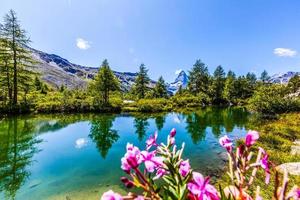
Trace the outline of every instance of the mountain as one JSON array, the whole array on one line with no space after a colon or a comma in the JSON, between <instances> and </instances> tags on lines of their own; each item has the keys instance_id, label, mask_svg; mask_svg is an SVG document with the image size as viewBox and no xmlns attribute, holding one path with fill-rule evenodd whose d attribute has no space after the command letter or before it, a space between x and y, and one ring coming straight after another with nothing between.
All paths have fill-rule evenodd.
<instances>
[{"instance_id":1,"label":"mountain","mask_svg":"<svg viewBox=\"0 0 300 200\"><path fill-rule=\"evenodd\" d=\"M287 84L289 80L293 77L297 75L300 75L300 72L295 72L289 71L285 73L273 74L275 75L271 76L270 82L275 83Z\"/></svg>"},{"instance_id":2,"label":"mountain","mask_svg":"<svg viewBox=\"0 0 300 200\"><path fill-rule=\"evenodd\" d=\"M70 62L66 59L54 54L50 54L31 48L27 47L31 52L34 59L40 63L36 65L36 70L40 73L43 80L54 87L58 88L62 85L66 86L66 87L71 89L78 88L83 88L87 87L88 81L94 77L98 70L98 68L90 67L74 64ZM127 91L131 88L134 83L138 73L125 72L121 72L113 71L116 76L119 80L121 84L121 88L123 91ZM150 87L154 87L156 83L155 81L151 80L149 86Z\"/></svg>"},{"instance_id":3,"label":"mountain","mask_svg":"<svg viewBox=\"0 0 300 200\"><path fill-rule=\"evenodd\" d=\"M173 82L169 84L168 85L168 91L169 91L173 94L175 94L178 90L180 87L180 85L183 89L187 87L188 79L188 77L186 73L182 70L178 75L174 82Z\"/></svg>"}]
</instances>

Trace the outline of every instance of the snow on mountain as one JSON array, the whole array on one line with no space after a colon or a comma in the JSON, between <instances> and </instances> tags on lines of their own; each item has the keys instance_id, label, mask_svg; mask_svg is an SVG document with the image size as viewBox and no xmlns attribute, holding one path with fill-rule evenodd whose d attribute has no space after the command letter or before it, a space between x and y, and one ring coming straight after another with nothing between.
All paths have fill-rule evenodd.
<instances>
[{"instance_id":1,"label":"snow on mountain","mask_svg":"<svg viewBox=\"0 0 300 200\"><path fill-rule=\"evenodd\" d=\"M270 82L274 83L287 84L290 79L296 75L300 75L300 72L295 72L289 71L285 73L273 74L275 75L271 76Z\"/></svg>"},{"instance_id":2,"label":"snow on mountain","mask_svg":"<svg viewBox=\"0 0 300 200\"><path fill-rule=\"evenodd\" d=\"M180 87L180 85L183 89L187 87L188 79L188 77L186 73L182 70L178 75L174 82L173 82L169 84L168 85L168 91L169 91L173 94L175 94L178 90Z\"/></svg>"}]
</instances>

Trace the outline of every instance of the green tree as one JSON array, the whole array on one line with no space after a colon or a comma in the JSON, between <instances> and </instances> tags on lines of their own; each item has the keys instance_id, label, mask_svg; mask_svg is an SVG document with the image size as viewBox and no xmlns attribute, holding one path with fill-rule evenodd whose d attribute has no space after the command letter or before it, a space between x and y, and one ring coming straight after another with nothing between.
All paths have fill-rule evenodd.
<instances>
[{"instance_id":1,"label":"green tree","mask_svg":"<svg viewBox=\"0 0 300 200\"><path fill-rule=\"evenodd\" d=\"M157 98L167 98L168 96L166 85L164 80L162 76L160 76L157 83L156 84L154 88L154 96Z\"/></svg>"},{"instance_id":2,"label":"green tree","mask_svg":"<svg viewBox=\"0 0 300 200\"><path fill-rule=\"evenodd\" d=\"M264 83L268 83L270 80L270 76L269 76L267 71L265 70L261 73L260 80Z\"/></svg>"},{"instance_id":3,"label":"green tree","mask_svg":"<svg viewBox=\"0 0 300 200\"><path fill-rule=\"evenodd\" d=\"M188 88L191 93L196 94L201 93L199 92L207 93L209 84L209 76L208 69L204 63L199 59L198 59L193 66L192 70L189 73L189 77Z\"/></svg>"},{"instance_id":4,"label":"green tree","mask_svg":"<svg viewBox=\"0 0 300 200\"><path fill-rule=\"evenodd\" d=\"M224 99L226 99L230 104L234 102L236 97L236 87L235 89L236 83L236 76L234 72L230 70L227 75L225 83L223 95Z\"/></svg>"},{"instance_id":5,"label":"green tree","mask_svg":"<svg viewBox=\"0 0 300 200\"><path fill-rule=\"evenodd\" d=\"M148 71L145 66L144 64L141 64L139 68L139 71L137 77L135 81L134 89L134 93L136 94L139 99L144 98L145 98L146 93L148 90L148 85L150 81L150 79L148 75Z\"/></svg>"},{"instance_id":6,"label":"green tree","mask_svg":"<svg viewBox=\"0 0 300 200\"><path fill-rule=\"evenodd\" d=\"M6 103L7 99L10 105L12 102L12 90L13 92L12 83L12 67L10 64L11 60L10 62L11 57L8 46L8 41L4 39L0 38L0 87L2 91L1 93L3 97L4 102ZM1 27L1 23L0 25Z\"/></svg>"},{"instance_id":7,"label":"green tree","mask_svg":"<svg viewBox=\"0 0 300 200\"><path fill-rule=\"evenodd\" d=\"M300 88L300 75L296 75L292 77L289 81L287 87L289 88L290 92L294 93L298 91Z\"/></svg>"},{"instance_id":8,"label":"green tree","mask_svg":"<svg viewBox=\"0 0 300 200\"><path fill-rule=\"evenodd\" d=\"M114 115L105 115L98 118L92 120L91 125L90 133L89 137L95 142L100 153L103 158L105 158L109 150L112 146L119 138L119 136L117 130L113 129L112 128L115 117Z\"/></svg>"},{"instance_id":9,"label":"green tree","mask_svg":"<svg viewBox=\"0 0 300 200\"><path fill-rule=\"evenodd\" d=\"M221 67L223 66L218 66L214 72L213 74L213 78L211 88L211 96L213 100L213 103L218 104L223 102L223 92L225 84L225 73L223 68Z\"/></svg>"},{"instance_id":10,"label":"green tree","mask_svg":"<svg viewBox=\"0 0 300 200\"><path fill-rule=\"evenodd\" d=\"M22 29L16 16L16 13L11 9L8 14L5 15L4 19L4 23L0 30L0 37L7 42L6 48L9 55L11 55L9 64L11 64L12 68L12 99L12 103L15 107L18 103L18 93L23 92L26 96L29 87L33 85L34 79L35 74L32 69L36 63L32 58L30 52L25 48L30 42L25 30Z\"/></svg>"},{"instance_id":11,"label":"green tree","mask_svg":"<svg viewBox=\"0 0 300 200\"><path fill-rule=\"evenodd\" d=\"M91 85L90 85L93 92L94 92L97 96L99 92L101 96L101 100L105 106L106 105L109 104L109 95L111 91L115 91L120 89L120 85L118 80L110 68L107 60L105 59L102 64L99 70L94 79L91 83Z\"/></svg>"}]
</instances>

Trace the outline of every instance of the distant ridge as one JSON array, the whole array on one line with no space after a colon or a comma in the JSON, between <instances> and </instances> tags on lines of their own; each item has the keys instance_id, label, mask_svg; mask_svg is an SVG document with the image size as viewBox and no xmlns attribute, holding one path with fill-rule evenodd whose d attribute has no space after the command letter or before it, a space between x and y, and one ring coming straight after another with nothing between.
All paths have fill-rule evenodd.
<instances>
[{"instance_id":1,"label":"distant ridge","mask_svg":"<svg viewBox=\"0 0 300 200\"><path fill-rule=\"evenodd\" d=\"M72 63L66 59L54 54L50 54L28 47L27 47L32 53L33 58L39 62L37 69L41 74L43 80L54 87L58 88L63 85L70 89L79 88L86 88L89 81L94 77L99 68L84 66ZM119 80L121 84L121 89L124 91L129 91L133 85L137 76L137 73L129 72L120 72L114 71L114 73ZM175 80L175 81L171 83L167 83L167 89L170 94L175 94L180 87L185 88L187 87L188 80L188 76L185 71L182 70L178 75ZM271 77L270 81L274 83L278 83L285 84L289 81L289 79L296 75L300 75L300 72L295 72L289 71L285 73L275 74ZM153 88L157 82L151 79L149 87Z\"/></svg>"},{"instance_id":2,"label":"distant ridge","mask_svg":"<svg viewBox=\"0 0 300 200\"><path fill-rule=\"evenodd\" d=\"M287 84L289 80L293 77L297 75L300 75L300 72L295 72L289 71L285 73L274 74L273 77L272 75L270 81L273 83Z\"/></svg>"}]
</instances>

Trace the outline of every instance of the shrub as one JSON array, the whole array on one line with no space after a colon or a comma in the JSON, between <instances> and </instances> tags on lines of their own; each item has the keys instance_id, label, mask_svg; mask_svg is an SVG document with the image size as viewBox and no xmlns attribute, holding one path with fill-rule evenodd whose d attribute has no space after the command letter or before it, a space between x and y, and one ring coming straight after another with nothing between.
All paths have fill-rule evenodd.
<instances>
[{"instance_id":1,"label":"shrub","mask_svg":"<svg viewBox=\"0 0 300 200\"><path fill-rule=\"evenodd\" d=\"M263 86L257 89L252 97L250 98L249 102L249 106L250 110L256 111L265 114L270 114L285 113L295 111L300 111L300 101L299 97L291 97L287 94L287 90L286 86L282 85L280 85L274 84L276 85Z\"/></svg>"},{"instance_id":2,"label":"shrub","mask_svg":"<svg viewBox=\"0 0 300 200\"><path fill-rule=\"evenodd\" d=\"M136 104L137 110L141 112L156 112L169 110L168 104L168 100L167 99L159 98L157 99L143 99L139 100Z\"/></svg>"}]
</instances>

